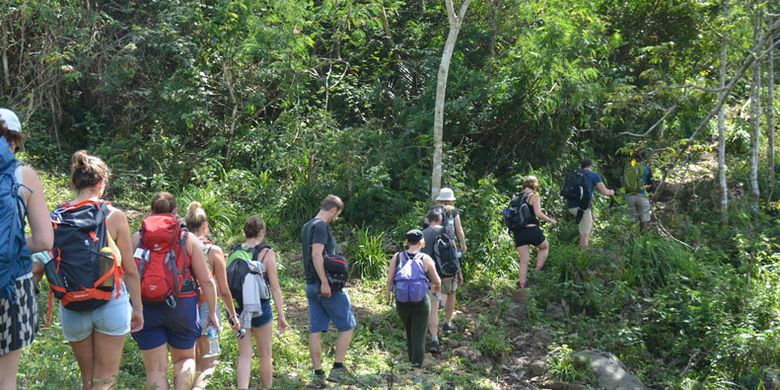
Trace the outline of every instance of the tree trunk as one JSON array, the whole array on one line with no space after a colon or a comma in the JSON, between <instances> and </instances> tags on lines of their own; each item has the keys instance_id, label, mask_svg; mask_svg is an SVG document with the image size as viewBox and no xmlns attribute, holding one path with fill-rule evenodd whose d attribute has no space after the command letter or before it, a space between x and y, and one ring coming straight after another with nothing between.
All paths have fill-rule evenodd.
<instances>
[{"instance_id":1,"label":"tree trunk","mask_svg":"<svg viewBox=\"0 0 780 390\"><path fill-rule=\"evenodd\" d=\"M455 14L453 0L445 0L449 21L449 32L446 40L438 73L435 103L434 132L434 151L432 173L432 190L431 196L434 200L438 195L441 186L442 176L442 156L443 152L442 148L443 136L444 108L448 73L452 55L462 23L471 0L464 0L461 6L459 13Z\"/></svg>"},{"instance_id":2,"label":"tree trunk","mask_svg":"<svg viewBox=\"0 0 780 390\"><path fill-rule=\"evenodd\" d=\"M776 180L775 164L775 124L774 101L775 96L774 91L775 82L774 69L774 43L775 39L773 33L773 37L769 42L768 47L767 90L767 105L766 109L767 121L768 153L769 179L769 187L767 194L770 201L773 194ZM774 21L774 16L772 16L773 8L773 2L770 0L768 4L770 15L767 24L772 25Z\"/></svg>"},{"instance_id":3,"label":"tree trunk","mask_svg":"<svg viewBox=\"0 0 780 390\"><path fill-rule=\"evenodd\" d=\"M490 58L494 58L495 54L499 29L499 10L501 6L501 0L491 0L489 2L490 12L489 17L489 21L491 28L491 32L488 49Z\"/></svg>"},{"instance_id":4,"label":"tree trunk","mask_svg":"<svg viewBox=\"0 0 780 390\"><path fill-rule=\"evenodd\" d=\"M750 187L753 200L753 207L757 210L760 193L758 178L759 154L761 115L760 101L761 81L761 61L754 61L752 68L752 75L750 115L752 128L751 139L750 176ZM754 26L754 41L758 42L761 37L761 22L760 11L757 6L754 6L754 18L753 22Z\"/></svg>"},{"instance_id":5,"label":"tree trunk","mask_svg":"<svg viewBox=\"0 0 780 390\"><path fill-rule=\"evenodd\" d=\"M722 106L718 112L718 126L719 132L718 155L718 172L719 184L721 192L721 219L724 224L728 219L728 190L726 176L725 143L725 114ZM729 38L728 33L724 30L721 45L721 58L719 78L719 89L724 89L726 85L726 68L728 60L727 44ZM730 5L729 0L724 0L724 14L726 20L730 19Z\"/></svg>"}]
</instances>

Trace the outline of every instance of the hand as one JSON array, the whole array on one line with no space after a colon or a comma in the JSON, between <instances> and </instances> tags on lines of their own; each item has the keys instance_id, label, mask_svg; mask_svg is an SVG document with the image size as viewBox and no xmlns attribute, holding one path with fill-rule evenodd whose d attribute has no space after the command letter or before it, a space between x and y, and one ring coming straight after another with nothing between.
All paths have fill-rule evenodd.
<instances>
[{"instance_id":1,"label":"hand","mask_svg":"<svg viewBox=\"0 0 780 390\"><path fill-rule=\"evenodd\" d=\"M240 331L241 326L240 319L238 315L233 315L232 317L231 328L235 331Z\"/></svg>"},{"instance_id":2,"label":"hand","mask_svg":"<svg viewBox=\"0 0 780 390\"><path fill-rule=\"evenodd\" d=\"M327 281L321 285L320 290L320 294L325 298L330 298L332 295L331 289L328 282Z\"/></svg>"},{"instance_id":3,"label":"hand","mask_svg":"<svg viewBox=\"0 0 780 390\"><path fill-rule=\"evenodd\" d=\"M213 312L209 314L209 325L213 326L217 331L218 332L220 332L220 321L219 323L216 313L217 312Z\"/></svg>"},{"instance_id":4,"label":"hand","mask_svg":"<svg viewBox=\"0 0 780 390\"><path fill-rule=\"evenodd\" d=\"M467 251L467 246L465 242L462 242L461 245L461 253L465 255Z\"/></svg>"},{"instance_id":5,"label":"hand","mask_svg":"<svg viewBox=\"0 0 780 390\"><path fill-rule=\"evenodd\" d=\"M459 272L457 275L457 283L459 287L462 286L464 281L463 277L462 272Z\"/></svg>"},{"instance_id":6,"label":"hand","mask_svg":"<svg viewBox=\"0 0 780 390\"><path fill-rule=\"evenodd\" d=\"M391 292L389 289L386 293L386 297L385 298L387 303L390 304L391 302Z\"/></svg>"},{"instance_id":7,"label":"hand","mask_svg":"<svg viewBox=\"0 0 780 390\"><path fill-rule=\"evenodd\" d=\"M440 292L441 286L441 284L440 283L436 283L432 285L432 290L437 293Z\"/></svg>"},{"instance_id":8,"label":"hand","mask_svg":"<svg viewBox=\"0 0 780 390\"><path fill-rule=\"evenodd\" d=\"M132 310L131 321L131 332L137 332L143 329L144 324L143 311L141 308L135 308Z\"/></svg>"},{"instance_id":9,"label":"hand","mask_svg":"<svg viewBox=\"0 0 780 390\"><path fill-rule=\"evenodd\" d=\"M286 318L282 316L279 316L278 320L277 318L277 323L278 333L283 333L287 330L289 329L289 325L286 320Z\"/></svg>"},{"instance_id":10,"label":"hand","mask_svg":"<svg viewBox=\"0 0 780 390\"><path fill-rule=\"evenodd\" d=\"M557 220L553 218L550 218L549 222L552 226L553 225L557 224Z\"/></svg>"}]
</instances>

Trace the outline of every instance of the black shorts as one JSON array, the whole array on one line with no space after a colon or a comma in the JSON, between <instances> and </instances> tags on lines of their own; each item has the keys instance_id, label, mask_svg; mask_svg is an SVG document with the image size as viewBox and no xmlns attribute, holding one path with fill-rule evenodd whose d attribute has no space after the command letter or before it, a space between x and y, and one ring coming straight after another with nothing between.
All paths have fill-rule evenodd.
<instances>
[{"instance_id":1,"label":"black shorts","mask_svg":"<svg viewBox=\"0 0 780 390\"><path fill-rule=\"evenodd\" d=\"M538 225L532 226L525 227L513 232L515 246L518 247L528 245L532 245L537 246L543 243L546 239L540 227Z\"/></svg>"}]
</instances>

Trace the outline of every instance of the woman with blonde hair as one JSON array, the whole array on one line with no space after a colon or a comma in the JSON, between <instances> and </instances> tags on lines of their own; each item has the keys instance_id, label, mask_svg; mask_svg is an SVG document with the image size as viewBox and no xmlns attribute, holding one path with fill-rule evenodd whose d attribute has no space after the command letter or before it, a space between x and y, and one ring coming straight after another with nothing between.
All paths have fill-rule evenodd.
<instances>
[{"instance_id":1,"label":"woman with blonde hair","mask_svg":"<svg viewBox=\"0 0 780 390\"><path fill-rule=\"evenodd\" d=\"M229 314L232 327L236 330L240 330L240 323L233 302L233 298L229 288L227 279L225 255L221 247L217 246L210 240L209 225L207 214L199 202L194 201L189 206L185 218L186 228L198 238L206 260L206 264L215 282L216 288L215 294L221 297ZM207 334L209 306L206 302L199 302L199 314L202 331L196 345L196 363L198 374L193 386L193 390L200 389L205 389L216 367L217 356L206 357L209 351L209 343ZM216 312L219 320L219 305L217 304Z\"/></svg>"},{"instance_id":2,"label":"woman with blonde hair","mask_svg":"<svg viewBox=\"0 0 780 390\"><path fill-rule=\"evenodd\" d=\"M539 220L545 221L554 225L558 222L553 218L549 217L542 211L540 198L537 192L540 184L538 179L534 176L528 176L524 181L523 188L523 193L525 194L527 203L531 209L531 219L525 226L513 232L515 244L520 261L519 272L519 284L521 297L524 297L526 284L528 266L530 259L530 245L534 246L538 249L535 271L541 271L549 252L549 244L543 232L539 226Z\"/></svg>"}]
</instances>

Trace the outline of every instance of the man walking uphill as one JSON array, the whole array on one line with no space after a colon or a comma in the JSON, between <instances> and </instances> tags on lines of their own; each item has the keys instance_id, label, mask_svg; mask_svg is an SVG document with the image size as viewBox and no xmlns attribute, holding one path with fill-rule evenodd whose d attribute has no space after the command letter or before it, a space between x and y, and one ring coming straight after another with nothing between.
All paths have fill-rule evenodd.
<instances>
[{"instance_id":1,"label":"man walking uphill","mask_svg":"<svg viewBox=\"0 0 780 390\"><path fill-rule=\"evenodd\" d=\"M595 189L598 189L601 194L605 196L613 196L615 192L604 185L601 175L593 171L592 161L586 159L581 162L581 170L575 172L567 178L563 191L560 193L567 198L567 207L572 215L576 216L579 228L579 249L582 251L588 249L590 238L593 232L595 219L592 208L592 198ZM572 196L572 193L578 193L580 196Z\"/></svg>"},{"instance_id":2,"label":"man walking uphill","mask_svg":"<svg viewBox=\"0 0 780 390\"><path fill-rule=\"evenodd\" d=\"M303 259L306 282L306 295L308 303L309 323L310 328L309 347L316 381L323 382L324 372L321 367L321 340L323 332L327 332L331 321L339 332L335 352L335 361L328 377L329 381L347 384L352 383L352 376L343 365L356 323L348 295L342 290L330 285L325 268L325 257L336 255L336 242L329 225L337 220L344 207L342 200L334 195L328 195L322 202L317 215L303 226L302 231Z\"/></svg>"},{"instance_id":3,"label":"man walking uphill","mask_svg":"<svg viewBox=\"0 0 780 390\"><path fill-rule=\"evenodd\" d=\"M651 217L651 207L647 189L651 186L652 180L652 173L650 169L644 161L641 153L637 152L625 167L623 174L623 187L625 191L625 199L627 204L633 215L634 219L639 221L641 234L645 232L649 229L649 224Z\"/></svg>"}]
</instances>

